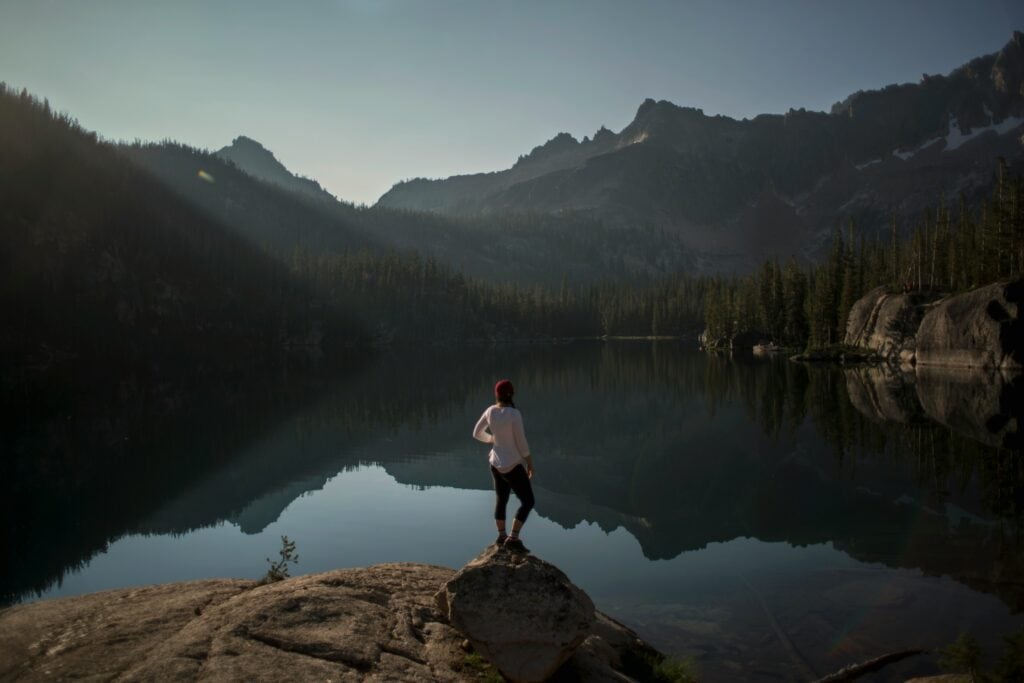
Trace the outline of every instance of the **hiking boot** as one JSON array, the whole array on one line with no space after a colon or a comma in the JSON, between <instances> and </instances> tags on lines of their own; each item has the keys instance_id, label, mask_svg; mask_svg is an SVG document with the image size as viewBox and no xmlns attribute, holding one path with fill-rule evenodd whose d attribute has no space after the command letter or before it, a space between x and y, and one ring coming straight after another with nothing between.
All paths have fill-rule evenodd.
<instances>
[{"instance_id":1,"label":"hiking boot","mask_svg":"<svg viewBox=\"0 0 1024 683\"><path fill-rule=\"evenodd\" d=\"M515 537L509 536L504 542L503 547L509 551L525 553L529 552L520 539Z\"/></svg>"},{"instance_id":2,"label":"hiking boot","mask_svg":"<svg viewBox=\"0 0 1024 683\"><path fill-rule=\"evenodd\" d=\"M503 547L508 537L506 534L499 534L496 540L493 545L499 548Z\"/></svg>"}]
</instances>

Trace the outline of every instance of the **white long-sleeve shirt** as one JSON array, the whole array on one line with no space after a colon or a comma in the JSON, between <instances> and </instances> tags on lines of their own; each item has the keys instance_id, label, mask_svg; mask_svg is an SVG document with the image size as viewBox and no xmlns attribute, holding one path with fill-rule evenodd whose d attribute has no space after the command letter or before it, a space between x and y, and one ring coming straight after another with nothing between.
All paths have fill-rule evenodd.
<instances>
[{"instance_id":1,"label":"white long-sleeve shirt","mask_svg":"<svg viewBox=\"0 0 1024 683\"><path fill-rule=\"evenodd\" d=\"M485 410L473 430L473 437L479 441L492 444L492 448L489 454L489 464L500 472L507 473L523 462L530 454L529 446L525 436L521 413L515 407L492 405Z\"/></svg>"}]
</instances>

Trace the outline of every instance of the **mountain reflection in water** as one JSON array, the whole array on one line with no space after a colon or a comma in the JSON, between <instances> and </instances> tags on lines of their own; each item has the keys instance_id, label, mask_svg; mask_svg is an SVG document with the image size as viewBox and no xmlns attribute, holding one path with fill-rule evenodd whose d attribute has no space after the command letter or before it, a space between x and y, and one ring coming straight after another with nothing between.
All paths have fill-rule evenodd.
<instances>
[{"instance_id":1,"label":"mountain reflection in water","mask_svg":"<svg viewBox=\"0 0 1024 683\"><path fill-rule=\"evenodd\" d=\"M174 568L195 552L207 574L238 574L238 550L250 535L285 533L299 542L303 572L383 561L427 561L459 566L489 540L489 477L482 448L468 437L497 377L513 377L538 466L536 517L526 528L533 550L560 565L605 608L675 655L694 654L707 679L766 679L824 673L888 645L936 647L966 628L994 643L1001 629L1019 628L1024 598L1024 557L1020 535L1024 480L1016 431L1021 400L1019 381L937 373L912 375L705 355L668 343L591 343L560 346L381 355L317 379L278 378L226 386L139 386L127 380L77 393L57 404L10 405L3 433L4 534L15 559L0 580L5 601L74 592L75 577L110 573L104 586L191 577L190 570ZM259 560L276 550L261 537L262 548L248 575L260 574ZM153 552L164 552L160 574L152 573ZM893 669L894 677L922 666L911 662Z\"/></svg>"}]
</instances>

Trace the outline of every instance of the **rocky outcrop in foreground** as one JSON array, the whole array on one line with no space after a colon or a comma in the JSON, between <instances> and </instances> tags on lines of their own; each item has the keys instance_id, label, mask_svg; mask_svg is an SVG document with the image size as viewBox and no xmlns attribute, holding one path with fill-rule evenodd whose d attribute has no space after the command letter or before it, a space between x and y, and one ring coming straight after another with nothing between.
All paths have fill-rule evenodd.
<instances>
[{"instance_id":1,"label":"rocky outcrop in foreground","mask_svg":"<svg viewBox=\"0 0 1024 683\"><path fill-rule=\"evenodd\" d=\"M595 623L595 608L588 595L572 584L558 568L533 556L490 549L460 570L436 595L437 607L453 626L466 635L476 650L492 663L509 679L520 681L543 681L550 677L589 635Z\"/></svg>"},{"instance_id":2,"label":"rocky outcrop in foreground","mask_svg":"<svg viewBox=\"0 0 1024 683\"><path fill-rule=\"evenodd\" d=\"M389 564L303 576L263 586L244 580L207 580L118 590L15 606L0 612L0 680L47 680L86 677L101 680L172 680L475 681L492 666L479 656L491 657L510 681L531 681L555 671L555 680L632 681L625 671L662 658L627 629L594 610L589 598L552 565L533 557L488 549L457 575L449 568L415 564ZM479 653L467 653L465 639L481 648Z\"/></svg>"}]
</instances>

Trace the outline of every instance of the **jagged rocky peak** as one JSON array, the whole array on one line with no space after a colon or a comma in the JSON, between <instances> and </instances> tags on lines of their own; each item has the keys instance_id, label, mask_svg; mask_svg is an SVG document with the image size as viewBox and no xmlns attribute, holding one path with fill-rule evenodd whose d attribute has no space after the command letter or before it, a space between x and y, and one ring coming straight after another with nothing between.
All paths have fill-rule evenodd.
<instances>
[{"instance_id":1,"label":"jagged rocky peak","mask_svg":"<svg viewBox=\"0 0 1024 683\"><path fill-rule=\"evenodd\" d=\"M578 147L580 143L575 137L566 132L561 132L543 144L533 148L527 155L520 157L517 163L532 162L538 161L564 152L571 151Z\"/></svg>"},{"instance_id":2,"label":"jagged rocky peak","mask_svg":"<svg viewBox=\"0 0 1024 683\"><path fill-rule=\"evenodd\" d=\"M1024 114L1024 33L1015 30L1010 41L997 52L976 58L944 75L923 74L918 83L892 84L877 90L859 91L832 106L832 113L843 115L868 125L883 122L900 113L915 116L914 126L919 126L923 121L936 130L945 127L948 116L952 113L965 128L985 125Z\"/></svg>"},{"instance_id":3,"label":"jagged rocky peak","mask_svg":"<svg viewBox=\"0 0 1024 683\"><path fill-rule=\"evenodd\" d=\"M232 144L228 146L240 149L250 148L251 150L263 152L272 156L274 155L257 141L245 135L239 135L232 140Z\"/></svg>"},{"instance_id":4,"label":"jagged rocky peak","mask_svg":"<svg viewBox=\"0 0 1024 683\"><path fill-rule=\"evenodd\" d=\"M1015 95L1024 95L1024 33L1015 31L1011 40L996 56L991 71L993 84L997 91L1011 97Z\"/></svg>"},{"instance_id":5,"label":"jagged rocky peak","mask_svg":"<svg viewBox=\"0 0 1024 683\"><path fill-rule=\"evenodd\" d=\"M620 132L618 142L620 147L651 141L665 144L680 151L707 147L711 140L708 135L716 136L736 123L734 120L724 116L707 116L702 109L677 105L665 100L656 101L648 97L640 106L632 122Z\"/></svg>"},{"instance_id":6,"label":"jagged rocky peak","mask_svg":"<svg viewBox=\"0 0 1024 683\"><path fill-rule=\"evenodd\" d=\"M241 135L233 139L232 144L219 150L216 155L231 162L241 170L258 179L272 183L291 191L319 200L334 201L334 197L320 186L317 181L294 174L276 158L274 154L259 142L247 136Z\"/></svg>"},{"instance_id":7,"label":"jagged rocky peak","mask_svg":"<svg viewBox=\"0 0 1024 683\"><path fill-rule=\"evenodd\" d=\"M602 125L595 133L593 137L593 142L598 143L611 142L615 137L615 133L606 127Z\"/></svg>"},{"instance_id":8,"label":"jagged rocky peak","mask_svg":"<svg viewBox=\"0 0 1024 683\"><path fill-rule=\"evenodd\" d=\"M679 119L688 109L680 107L666 100L656 101L648 97L639 107L633 120L622 133L628 137L643 130L649 135L657 132L673 121ZM688 110L692 112L699 112L699 110Z\"/></svg>"},{"instance_id":9,"label":"jagged rocky peak","mask_svg":"<svg viewBox=\"0 0 1024 683\"><path fill-rule=\"evenodd\" d=\"M284 169L284 167L271 151L266 148L259 142L245 135L239 135L233 139L231 144L218 151L217 155L231 160L244 169L244 162L250 162L258 161L264 164L273 164Z\"/></svg>"},{"instance_id":10,"label":"jagged rocky peak","mask_svg":"<svg viewBox=\"0 0 1024 683\"><path fill-rule=\"evenodd\" d=\"M678 117L695 118L704 118L705 114L702 109L677 105L667 100L655 100L647 97L638 109L633 121L654 120L661 118L674 118Z\"/></svg>"}]
</instances>

